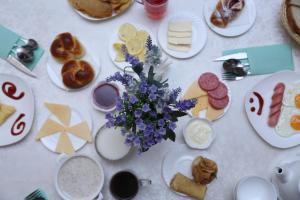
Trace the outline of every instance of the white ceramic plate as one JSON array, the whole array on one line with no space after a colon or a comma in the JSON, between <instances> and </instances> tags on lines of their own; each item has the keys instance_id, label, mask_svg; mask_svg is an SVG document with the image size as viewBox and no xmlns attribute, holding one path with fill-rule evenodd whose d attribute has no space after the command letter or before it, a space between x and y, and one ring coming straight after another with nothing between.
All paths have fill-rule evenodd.
<instances>
[{"instance_id":1,"label":"white ceramic plate","mask_svg":"<svg viewBox=\"0 0 300 200\"><path fill-rule=\"evenodd\" d=\"M30 131L33 122L35 110L34 103L34 97L31 89L26 82L18 77L12 75L6 74L0 74L0 102L6 104L16 107L16 112L7 119L0 127L0 146L10 145L19 141L23 139ZM16 99L11 97L19 97Z\"/></svg>"},{"instance_id":2,"label":"white ceramic plate","mask_svg":"<svg viewBox=\"0 0 300 200\"><path fill-rule=\"evenodd\" d=\"M115 13L115 11L112 15L112 16L109 17L99 18L92 17L84 13L79 10L75 9L71 4L71 6L77 14L78 14L82 17L88 20L95 21L102 21L110 19L118 16L122 14L128 10L133 4L135 1L133 0L132 1L129 7L121 12L119 13Z\"/></svg>"},{"instance_id":3,"label":"white ceramic plate","mask_svg":"<svg viewBox=\"0 0 300 200\"><path fill-rule=\"evenodd\" d=\"M72 110L71 115L70 126L75 125L83 121L87 121L87 122L92 134L93 134L92 120L90 114L81 110L77 108L71 107ZM41 138L41 141L46 148L53 152L55 152L59 137L61 133L57 133ZM51 119L59 123L61 122L48 110L49 109L43 108L42 116L38 123L38 129L39 131L47 119ZM70 139L74 149L76 151L83 147L83 146L88 142L84 140L71 134L67 133Z\"/></svg>"},{"instance_id":4,"label":"white ceramic plate","mask_svg":"<svg viewBox=\"0 0 300 200\"><path fill-rule=\"evenodd\" d=\"M170 187L170 183L175 174L179 172L188 177L192 179L193 178L192 173L192 163L195 158L199 156L203 156L209 158L209 159L213 159L213 157L208 154L209 153L199 152L199 150L193 150L189 149L186 145L183 145L177 144L176 148L175 148L166 154L163 160L162 165L162 176L167 186ZM173 191L177 194L183 196L187 196L184 194Z\"/></svg>"},{"instance_id":5,"label":"white ceramic plate","mask_svg":"<svg viewBox=\"0 0 300 200\"><path fill-rule=\"evenodd\" d=\"M231 37L238 36L243 34L247 32L254 24L256 17L256 9L255 4L253 0L246 0L245 2L245 6L241 12L240 15L231 22L230 22L226 28L220 28L212 24L210 20L211 15L215 9L216 4L220 0L211 0L206 2L204 6L204 11L203 11L206 22L210 29L219 34L224 36Z\"/></svg>"},{"instance_id":6,"label":"white ceramic plate","mask_svg":"<svg viewBox=\"0 0 300 200\"><path fill-rule=\"evenodd\" d=\"M231 91L227 83L220 79L219 80L219 81L225 84L228 90L228 94L227 94L229 98L229 102L227 106L225 107L224 112L223 114L219 116L216 120L217 120L223 117L229 109L231 104ZM200 112L198 117L201 119L206 119L206 110L204 110ZM193 116L191 112L191 110L187 111L187 113L191 116L192 118ZM183 90L184 92L187 90ZM190 86L189 84L188 88ZM214 119L213 121L215 121ZM183 94L184 96L184 93Z\"/></svg>"},{"instance_id":7,"label":"white ceramic plate","mask_svg":"<svg viewBox=\"0 0 300 200\"><path fill-rule=\"evenodd\" d=\"M207 31L204 23L201 18L200 18L193 14L184 12L182 12L177 14L173 15L168 18L164 19L160 25L158 32L158 36L157 34L159 44L164 51L171 56L182 59L189 58L194 56L200 52L205 45L207 38ZM168 39L167 35L168 31L168 24L172 21L192 21L193 26L192 29L193 34L192 39L192 45L190 50L189 51L185 52L176 51L168 49Z\"/></svg>"},{"instance_id":8,"label":"white ceramic plate","mask_svg":"<svg viewBox=\"0 0 300 200\"><path fill-rule=\"evenodd\" d=\"M62 80L61 71L63 64L58 62L51 54L50 51L48 55L47 66L47 72L49 77L54 84L59 88L66 91L76 91L81 90L89 86L95 80L96 80L101 71L101 63L100 59L95 59L95 57L93 53L92 55L86 45L91 41L87 41L83 40L83 37L79 36L77 35L79 34L74 34L79 40L85 49L85 55L80 59L78 60L85 60L91 64L94 70L95 75L93 81L87 85L81 88L77 89L71 89L65 86Z\"/></svg>"},{"instance_id":9,"label":"white ceramic plate","mask_svg":"<svg viewBox=\"0 0 300 200\"><path fill-rule=\"evenodd\" d=\"M114 43L125 43L119 39L118 33L119 29L122 24L127 23L125 22L121 24L120 23L116 30L113 31L110 39L109 44L108 51L109 49L109 55L112 61L115 65L117 67L122 70L124 70L125 68L126 67L131 65L127 62L115 62L116 55L117 55L115 50L113 46ZM135 26L137 30L143 30L147 32L150 36L153 44L157 44L156 40L152 32L147 28L142 25L134 23L130 23ZM131 72L133 72L134 71L130 68L126 68L126 70L126 71Z\"/></svg>"},{"instance_id":10,"label":"white ceramic plate","mask_svg":"<svg viewBox=\"0 0 300 200\"><path fill-rule=\"evenodd\" d=\"M300 74L293 71L282 71L274 74L268 77L260 82L256 85L246 94L245 99L245 108L247 116L251 124L258 134L259 136L263 138L266 142L275 147L282 148L288 148L296 146L300 144L300 134L294 135L290 137L282 137L277 134L274 128L268 126L267 121L268 123L269 107L271 104L271 97L273 94L273 89L277 83L282 82L287 86L293 82L300 79ZM252 92L257 92L262 95L264 101L264 105L262 109L262 114L259 116L257 112L259 108L258 102L258 98ZM253 106L256 110L255 112L250 112ZM250 103L250 98L254 99L254 103Z\"/></svg>"}]
</instances>

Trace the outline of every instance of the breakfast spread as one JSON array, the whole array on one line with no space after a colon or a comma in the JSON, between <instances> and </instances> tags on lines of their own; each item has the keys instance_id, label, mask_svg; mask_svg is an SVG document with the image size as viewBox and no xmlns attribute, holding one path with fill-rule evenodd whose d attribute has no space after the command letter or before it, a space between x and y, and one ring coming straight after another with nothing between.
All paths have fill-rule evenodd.
<instances>
[{"instance_id":1,"label":"breakfast spread","mask_svg":"<svg viewBox=\"0 0 300 200\"><path fill-rule=\"evenodd\" d=\"M96 18L98 19L111 17L124 11L128 9L132 2L132 0L109 0L111 1L105 0L69 0L69 2L75 9L84 13L91 17Z\"/></svg>"},{"instance_id":2,"label":"breakfast spread","mask_svg":"<svg viewBox=\"0 0 300 200\"><path fill-rule=\"evenodd\" d=\"M64 195L71 199L77 200L88 199L93 199L98 193L104 178L98 165L95 161L90 158L86 156L74 156L69 159L63 163L58 172L57 177L57 185L59 189Z\"/></svg>"},{"instance_id":3,"label":"breakfast spread","mask_svg":"<svg viewBox=\"0 0 300 200\"><path fill-rule=\"evenodd\" d=\"M218 168L216 163L215 162L215 161L209 159L201 156L199 156L193 161L192 166L192 174L194 178L195 182L204 185L206 185L212 182L217 176Z\"/></svg>"},{"instance_id":4,"label":"breakfast spread","mask_svg":"<svg viewBox=\"0 0 300 200\"><path fill-rule=\"evenodd\" d=\"M71 154L74 152L74 148L70 139L69 133L70 134L77 137L85 141L92 142L92 137L90 128L86 121L83 121L74 125L70 126L72 114L72 109L66 105L49 103L45 103L45 105L51 113L51 114L44 123L41 128L39 132L35 138L36 140L40 140L42 138L55 134L59 133L60 134L55 151L61 153ZM54 119L50 116L54 115Z\"/></svg>"},{"instance_id":5,"label":"breakfast spread","mask_svg":"<svg viewBox=\"0 0 300 200\"><path fill-rule=\"evenodd\" d=\"M191 111L193 117L198 117L201 111L206 110L206 119L212 121L217 119L224 114L224 109L228 106L229 102L228 89L226 85L222 82L219 79L214 73L206 72L199 77L198 81L194 82L187 90L182 99L197 99L197 103L195 107Z\"/></svg>"},{"instance_id":6,"label":"breakfast spread","mask_svg":"<svg viewBox=\"0 0 300 200\"><path fill-rule=\"evenodd\" d=\"M129 23L125 23L120 26L118 33L119 39L122 41L113 44L114 49L116 53L115 62L125 62L125 52L130 54L131 55L138 57L140 61L144 61L145 60L146 48L146 43L149 36L149 32L148 34L145 30L139 30L133 25Z\"/></svg>"},{"instance_id":7,"label":"breakfast spread","mask_svg":"<svg viewBox=\"0 0 300 200\"><path fill-rule=\"evenodd\" d=\"M98 108L102 110L110 110L114 108L116 105L118 97L119 99L120 94L119 89L115 84L106 82L103 82L98 85L98 86L94 88L92 94L93 100L92 100L94 105Z\"/></svg>"},{"instance_id":8,"label":"breakfast spread","mask_svg":"<svg viewBox=\"0 0 300 200\"><path fill-rule=\"evenodd\" d=\"M80 60L85 54L85 50L78 38L67 32L57 35L50 48L51 55L59 62L62 63L61 74L63 84L68 88L73 89L78 89L83 87L89 84L94 79L95 73L92 65L88 62L84 60Z\"/></svg>"},{"instance_id":9,"label":"breakfast spread","mask_svg":"<svg viewBox=\"0 0 300 200\"><path fill-rule=\"evenodd\" d=\"M200 149L207 148L212 141L213 139L213 130L210 124L207 122L203 120L198 119L194 119L189 122L184 130L184 138L186 142L191 148L195 148Z\"/></svg>"},{"instance_id":10,"label":"breakfast spread","mask_svg":"<svg viewBox=\"0 0 300 200\"><path fill-rule=\"evenodd\" d=\"M245 1L243 0L219 0L214 11L213 12L210 19L211 23L218 27L222 28L226 28L228 24L236 18L240 13L243 9L245 5Z\"/></svg>"},{"instance_id":11,"label":"breakfast spread","mask_svg":"<svg viewBox=\"0 0 300 200\"><path fill-rule=\"evenodd\" d=\"M16 110L14 106L8 105L1 103L0 104L0 126L5 123L6 120L13 114L14 114Z\"/></svg>"},{"instance_id":12,"label":"breakfast spread","mask_svg":"<svg viewBox=\"0 0 300 200\"><path fill-rule=\"evenodd\" d=\"M268 124L270 127L274 127L277 125L281 112L282 101L283 99L285 88L285 84L283 83L279 83L275 86L272 97L272 102L270 106L270 108Z\"/></svg>"},{"instance_id":13,"label":"breakfast spread","mask_svg":"<svg viewBox=\"0 0 300 200\"><path fill-rule=\"evenodd\" d=\"M168 47L170 50L179 51L188 51L191 49L192 41L192 22L190 21L175 21L173 22L169 22L168 29L167 38L168 36Z\"/></svg>"}]
</instances>

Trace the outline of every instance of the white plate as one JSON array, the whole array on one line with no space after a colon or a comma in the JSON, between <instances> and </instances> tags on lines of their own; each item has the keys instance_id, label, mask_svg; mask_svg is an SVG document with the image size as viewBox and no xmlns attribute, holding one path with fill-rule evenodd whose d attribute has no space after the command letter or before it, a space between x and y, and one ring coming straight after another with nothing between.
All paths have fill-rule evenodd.
<instances>
[{"instance_id":1,"label":"white plate","mask_svg":"<svg viewBox=\"0 0 300 200\"><path fill-rule=\"evenodd\" d=\"M128 8L127 9L122 11L123 12L117 13L113 12L112 16L109 17L99 18L92 17L84 13L79 10L75 9L71 4L71 6L77 14L78 14L82 17L88 20L95 21L102 21L110 19L118 16L122 14L128 10L133 4L135 1L133 0L132 1Z\"/></svg>"},{"instance_id":2,"label":"white plate","mask_svg":"<svg viewBox=\"0 0 300 200\"><path fill-rule=\"evenodd\" d=\"M63 82L61 74L61 70L63 66L63 64L58 62L51 54L52 53L49 53L47 63L47 71L48 75L53 83L59 88L66 91L76 91L81 90L89 86L95 80L96 80L101 71L101 63L100 59L96 60L93 55L89 53L88 48L85 46L86 42L82 41L81 37L78 37L85 49L85 55L80 59L77 60L85 60L91 64L94 70L95 75L93 81L92 81L87 85L81 88L77 89L71 89L65 86ZM75 36L77 36L76 33Z\"/></svg>"},{"instance_id":3,"label":"white plate","mask_svg":"<svg viewBox=\"0 0 300 200\"><path fill-rule=\"evenodd\" d=\"M71 111L71 115L70 126L75 125L83 121L87 122L92 134L93 134L92 120L90 114L87 112L82 111L77 108L71 107L72 113ZM46 148L53 152L55 152L59 137L61 133L57 133L41 138L41 141ZM38 125L38 129L39 131L47 119L51 119L59 123L61 123L48 109L44 108L43 109L41 120L40 119ZM75 135L67 133L69 137L75 151L76 151L83 147L87 142L87 141L75 136Z\"/></svg>"},{"instance_id":4,"label":"white plate","mask_svg":"<svg viewBox=\"0 0 300 200\"><path fill-rule=\"evenodd\" d=\"M219 34L224 36L231 37L238 36L243 34L247 32L254 24L256 17L256 9L255 4L253 0L246 0L245 2L245 6L241 12L239 16L229 23L226 28L220 28L212 24L210 20L211 15L215 9L216 5L219 0L211 0L206 2L204 6L204 11L203 11L206 22L210 29Z\"/></svg>"},{"instance_id":5,"label":"white plate","mask_svg":"<svg viewBox=\"0 0 300 200\"><path fill-rule=\"evenodd\" d=\"M0 74L0 102L6 104L14 106L16 108L16 112L7 119L0 127L0 146L10 145L17 142L21 140L29 133L32 126L35 111L34 102L34 97L31 89L26 82L18 77L12 75L6 74ZM15 99L8 97L10 96L19 97L23 92L24 94L23 98ZM9 90L13 91L15 88L15 92L12 92L11 95L7 95ZM12 128L16 134L12 134L11 132ZM9 83L15 84L15 87L11 85ZM17 126L21 126L18 129ZM20 120L17 119L20 118Z\"/></svg>"},{"instance_id":6,"label":"white plate","mask_svg":"<svg viewBox=\"0 0 300 200\"><path fill-rule=\"evenodd\" d=\"M176 14L166 19L164 19L160 25L158 32L158 36L157 34L159 44L164 51L171 56L183 59L192 57L199 53L205 45L207 38L207 31L204 23L201 18L200 18L193 14L184 12L183 12ZM185 20L186 21L192 21L193 26L192 27L193 36L192 37L192 45L190 50L186 52L175 51L173 50L168 49L168 41L167 39L168 25L170 21L179 21L177 20L181 21Z\"/></svg>"},{"instance_id":7,"label":"white plate","mask_svg":"<svg viewBox=\"0 0 300 200\"><path fill-rule=\"evenodd\" d=\"M222 80L219 77L219 81L225 84L228 90L228 94L227 94L229 98L229 102L227 106L225 107L224 111L225 112L216 119L212 121L214 121L219 119L223 117L229 109L231 104L231 91L227 83ZM198 117L201 119L206 119L206 109L202 111L201 110ZM192 118L193 116L191 112L191 110L187 111L187 113L191 116ZM189 87L191 85L190 83ZM187 90L182 90L185 91ZM184 96L184 93L183 94Z\"/></svg>"},{"instance_id":8,"label":"white plate","mask_svg":"<svg viewBox=\"0 0 300 200\"><path fill-rule=\"evenodd\" d=\"M114 43L125 43L119 39L118 32L121 25L125 23L123 23L119 25L116 30L113 31L109 42L109 48L108 46L109 55L112 61L115 65L117 67L122 70L124 70L126 66L127 67L131 65L127 62L115 62L116 55L117 55L115 50L113 46ZM156 40L152 32L148 30L149 29L144 26L139 24L134 23L130 23L135 26L137 30L143 30L147 32L150 36L153 44L157 44ZM126 68L126 70L126 71L131 72L133 72L134 71L130 68Z\"/></svg>"},{"instance_id":9,"label":"white plate","mask_svg":"<svg viewBox=\"0 0 300 200\"><path fill-rule=\"evenodd\" d=\"M274 128L268 126L269 107L271 103L271 97L273 94L273 89L277 83L282 82L287 86L293 82L300 79L300 74L293 71L282 71L274 74L268 77L260 82L256 85L246 94L245 99L245 108L247 116L251 124L258 134L259 136L263 138L266 142L275 147L282 148L288 148L296 146L300 144L300 134L295 135L286 138L279 136L276 132ZM262 114L260 116L255 113L250 111L251 107L255 107L257 111L259 108L257 97L252 93L255 91L259 93L263 96L264 101L264 105L262 110ZM250 98L254 98L254 104L249 102Z\"/></svg>"},{"instance_id":10,"label":"white plate","mask_svg":"<svg viewBox=\"0 0 300 200\"><path fill-rule=\"evenodd\" d=\"M183 145L177 144L176 148L175 148L166 154L162 163L162 176L167 186L170 187L170 183L173 177L179 172L188 177L192 179L193 178L192 173L192 163L195 158L199 156L203 156L208 158L210 159L214 159L207 153L201 152L196 150L192 150L190 149L185 145ZM183 196L187 196L184 194L173 191L177 194Z\"/></svg>"}]
</instances>

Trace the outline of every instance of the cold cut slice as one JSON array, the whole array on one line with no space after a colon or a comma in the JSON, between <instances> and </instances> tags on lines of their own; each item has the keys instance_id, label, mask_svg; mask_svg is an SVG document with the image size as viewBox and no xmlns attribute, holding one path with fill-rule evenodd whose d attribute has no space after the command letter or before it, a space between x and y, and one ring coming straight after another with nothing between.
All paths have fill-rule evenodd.
<instances>
[{"instance_id":1,"label":"cold cut slice","mask_svg":"<svg viewBox=\"0 0 300 200\"><path fill-rule=\"evenodd\" d=\"M215 89L219 86L219 82L220 83L218 78L215 74L208 72L207 72L203 74L199 77L198 82L199 86L204 90L206 91L210 91Z\"/></svg>"},{"instance_id":2,"label":"cold cut slice","mask_svg":"<svg viewBox=\"0 0 300 200\"><path fill-rule=\"evenodd\" d=\"M224 83L220 82L218 87L216 89L209 91L208 90L208 95L213 98L216 99L221 99L225 97L228 93L228 91L227 87Z\"/></svg>"},{"instance_id":3,"label":"cold cut slice","mask_svg":"<svg viewBox=\"0 0 300 200\"><path fill-rule=\"evenodd\" d=\"M221 109L225 108L228 104L229 102L229 98L227 94L224 98L220 99L215 99L209 96L208 99L211 106L216 109Z\"/></svg>"}]
</instances>

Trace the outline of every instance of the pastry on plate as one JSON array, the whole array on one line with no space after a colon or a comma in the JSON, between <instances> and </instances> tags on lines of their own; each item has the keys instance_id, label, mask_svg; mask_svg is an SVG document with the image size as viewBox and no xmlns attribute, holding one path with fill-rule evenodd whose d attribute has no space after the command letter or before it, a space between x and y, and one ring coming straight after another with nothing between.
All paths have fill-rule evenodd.
<instances>
[{"instance_id":1,"label":"pastry on plate","mask_svg":"<svg viewBox=\"0 0 300 200\"><path fill-rule=\"evenodd\" d=\"M213 12L210 19L211 23L218 27L223 28L225 28L228 24L229 23L237 17L243 9L245 5L245 1L243 0L219 0L214 11Z\"/></svg>"},{"instance_id":2,"label":"pastry on plate","mask_svg":"<svg viewBox=\"0 0 300 200\"><path fill-rule=\"evenodd\" d=\"M192 174L194 178L195 182L200 184L205 185L210 183L216 178L218 170L217 164L214 161L201 156L199 156L193 161L192 166Z\"/></svg>"},{"instance_id":3,"label":"pastry on plate","mask_svg":"<svg viewBox=\"0 0 300 200\"><path fill-rule=\"evenodd\" d=\"M0 125L4 124L5 122L16 110L14 106L12 106L0 103Z\"/></svg>"},{"instance_id":4,"label":"pastry on plate","mask_svg":"<svg viewBox=\"0 0 300 200\"><path fill-rule=\"evenodd\" d=\"M286 4L287 10L286 9L287 19L288 23L291 28L296 34L300 35L300 0L286 0Z\"/></svg>"},{"instance_id":5,"label":"pastry on plate","mask_svg":"<svg viewBox=\"0 0 300 200\"><path fill-rule=\"evenodd\" d=\"M70 4L76 9L92 17L97 18L104 18L112 16L113 12L113 9L111 4L110 1L100 0L69 0Z\"/></svg>"},{"instance_id":6,"label":"pastry on plate","mask_svg":"<svg viewBox=\"0 0 300 200\"><path fill-rule=\"evenodd\" d=\"M94 78L95 74L92 65L86 61L82 60L70 60L63 65L61 72L62 77L64 85L69 88L74 89L78 89L83 87L90 83Z\"/></svg>"},{"instance_id":7,"label":"pastry on plate","mask_svg":"<svg viewBox=\"0 0 300 200\"><path fill-rule=\"evenodd\" d=\"M64 63L68 61L69 60L82 58L80 57L84 56L85 52L84 48L76 37L71 34L71 33L66 32L58 35L56 37L52 43L50 49L50 51L53 57L58 61L62 63Z\"/></svg>"},{"instance_id":8,"label":"pastry on plate","mask_svg":"<svg viewBox=\"0 0 300 200\"><path fill-rule=\"evenodd\" d=\"M207 186L196 183L187 177L180 173L177 173L173 178L171 181L170 186L171 188L177 192L185 194L198 200L204 200L207 188Z\"/></svg>"}]
</instances>

